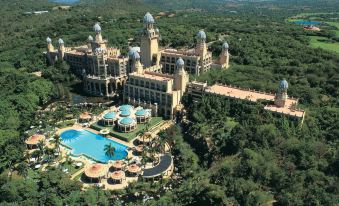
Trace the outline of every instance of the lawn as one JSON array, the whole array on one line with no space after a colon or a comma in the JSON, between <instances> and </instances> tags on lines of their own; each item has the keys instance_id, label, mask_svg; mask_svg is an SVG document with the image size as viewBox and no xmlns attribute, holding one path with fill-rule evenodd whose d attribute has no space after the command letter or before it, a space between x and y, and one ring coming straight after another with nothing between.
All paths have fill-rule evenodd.
<instances>
[{"instance_id":1,"label":"lawn","mask_svg":"<svg viewBox=\"0 0 339 206\"><path fill-rule=\"evenodd\" d=\"M336 27L336 30L332 30L336 33L336 37L338 37L339 39L339 22L326 22L328 25Z\"/></svg>"},{"instance_id":2,"label":"lawn","mask_svg":"<svg viewBox=\"0 0 339 206\"><path fill-rule=\"evenodd\" d=\"M106 128L110 129L110 135L124 141L130 141L136 137L138 133L144 129L145 129L146 125L147 124L138 124L136 130L135 130L132 132L128 133L124 133L117 131L117 128L108 127L104 127L96 123L90 126L94 129L98 131L99 131L102 129ZM155 126L159 124L163 121L163 118L161 117L152 117L152 118L149 123L150 125L150 129Z\"/></svg>"},{"instance_id":3,"label":"lawn","mask_svg":"<svg viewBox=\"0 0 339 206\"><path fill-rule=\"evenodd\" d=\"M325 50L334 52L338 54L339 54L339 44L338 42L334 43L330 42L326 42L326 40L329 40L325 37L313 36L310 36L311 40L310 43L311 47L316 48L321 48Z\"/></svg>"},{"instance_id":4,"label":"lawn","mask_svg":"<svg viewBox=\"0 0 339 206\"><path fill-rule=\"evenodd\" d=\"M83 164L81 167L77 167L75 166L75 162L70 162L66 161L66 162L61 163L61 165L60 165L62 169L68 169L68 174L71 175L72 175L84 167Z\"/></svg>"}]
</instances>

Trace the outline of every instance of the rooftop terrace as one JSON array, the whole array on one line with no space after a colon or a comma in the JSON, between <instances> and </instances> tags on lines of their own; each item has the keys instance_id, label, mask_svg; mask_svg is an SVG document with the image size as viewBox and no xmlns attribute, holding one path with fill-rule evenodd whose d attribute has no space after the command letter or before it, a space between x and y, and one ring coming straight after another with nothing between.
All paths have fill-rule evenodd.
<instances>
[{"instance_id":1,"label":"rooftop terrace","mask_svg":"<svg viewBox=\"0 0 339 206\"><path fill-rule=\"evenodd\" d=\"M244 89L225 85L221 85L217 84L206 88L205 92L208 93L220 95L229 97L237 99L246 100L253 102L257 102L259 100L274 101L275 95L276 94L271 93L267 93L254 90ZM274 112L288 115L289 116L300 118L303 118L305 114L305 111L298 109L296 109L296 105L298 104L298 100L294 98L288 98L286 101L285 107L279 107L275 105L268 105L263 108L265 109Z\"/></svg>"}]
</instances>

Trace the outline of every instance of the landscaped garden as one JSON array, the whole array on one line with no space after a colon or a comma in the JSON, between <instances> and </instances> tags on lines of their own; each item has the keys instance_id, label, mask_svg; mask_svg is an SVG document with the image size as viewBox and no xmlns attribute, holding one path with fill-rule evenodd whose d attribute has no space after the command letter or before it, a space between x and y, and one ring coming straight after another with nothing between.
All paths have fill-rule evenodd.
<instances>
[{"instance_id":1,"label":"landscaped garden","mask_svg":"<svg viewBox=\"0 0 339 206\"><path fill-rule=\"evenodd\" d=\"M163 120L163 118L161 117L152 117L149 122L148 124L142 124L138 124L137 127L134 131L127 133L119 132L116 127L106 127L101 125L98 122L90 126L94 129L98 131L99 131L103 129L109 129L110 131L110 135L112 135L112 136L122 140L125 141L130 141L136 137L139 133L145 129L147 125L151 128L155 127L155 126L160 124Z\"/></svg>"}]
</instances>

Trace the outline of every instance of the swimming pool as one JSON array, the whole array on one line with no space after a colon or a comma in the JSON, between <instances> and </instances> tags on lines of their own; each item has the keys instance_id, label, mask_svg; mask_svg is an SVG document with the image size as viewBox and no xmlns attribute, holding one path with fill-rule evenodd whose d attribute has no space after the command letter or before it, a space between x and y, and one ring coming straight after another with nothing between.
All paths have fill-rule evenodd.
<instances>
[{"instance_id":1,"label":"swimming pool","mask_svg":"<svg viewBox=\"0 0 339 206\"><path fill-rule=\"evenodd\" d=\"M84 155L89 157L99 162L106 163L110 160L118 160L126 158L127 154L126 150L128 147L99 135L83 129L78 130L70 129L72 130L67 130L61 133L61 137L62 143L68 147L72 148L72 155L77 156ZM115 148L114 156L110 157L105 155L104 146L110 144Z\"/></svg>"}]
</instances>

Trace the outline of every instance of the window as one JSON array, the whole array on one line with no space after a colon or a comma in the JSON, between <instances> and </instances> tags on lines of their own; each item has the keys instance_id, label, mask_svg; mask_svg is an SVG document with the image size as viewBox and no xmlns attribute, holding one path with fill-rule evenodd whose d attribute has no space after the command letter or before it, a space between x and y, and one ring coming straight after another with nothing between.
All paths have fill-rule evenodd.
<instances>
[{"instance_id":1,"label":"window","mask_svg":"<svg viewBox=\"0 0 339 206\"><path fill-rule=\"evenodd\" d=\"M154 102L155 99L153 98L155 98L154 93L155 92L150 92L150 98L151 102Z\"/></svg>"},{"instance_id":2,"label":"window","mask_svg":"<svg viewBox=\"0 0 339 206\"><path fill-rule=\"evenodd\" d=\"M171 65L171 69L170 73L174 73L175 67L174 69L174 65Z\"/></svg>"},{"instance_id":3,"label":"window","mask_svg":"<svg viewBox=\"0 0 339 206\"><path fill-rule=\"evenodd\" d=\"M146 85L146 88L149 88L149 82L147 81L145 85Z\"/></svg>"},{"instance_id":4,"label":"window","mask_svg":"<svg viewBox=\"0 0 339 206\"><path fill-rule=\"evenodd\" d=\"M137 88L135 90L135 98L139 98L139 92Z\"/></svg>"},{"instance_id":5,"label":"window","mask_svg":"<svg viewBox=\"0 0 339 206\"><path fill-rule=\"evenodd\" d=\"M175 63L175 58L173 56L171 59L171 63Z\"/></svg>"}]
</instances>

